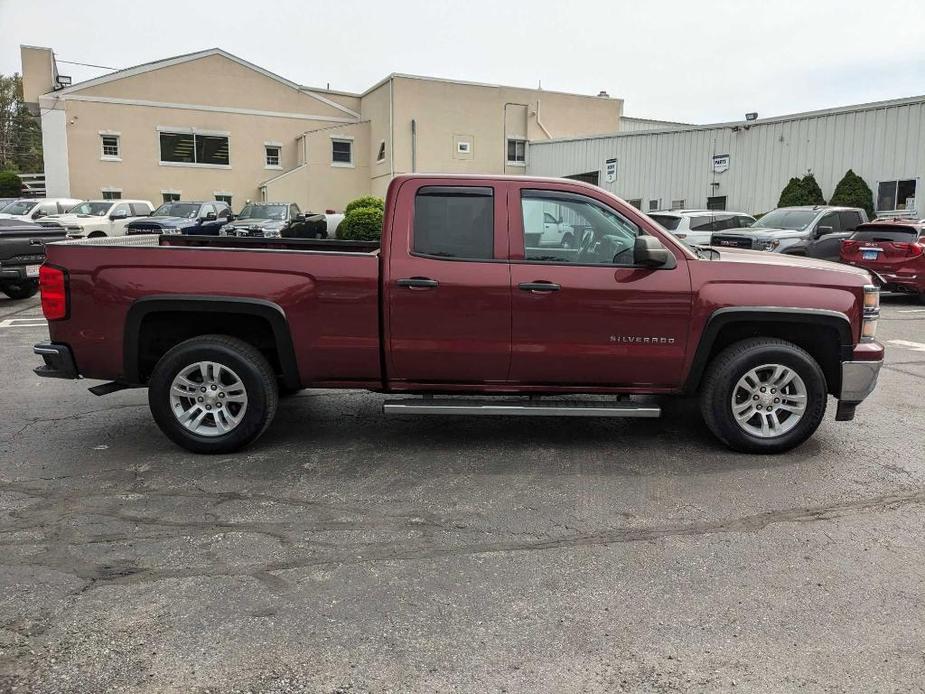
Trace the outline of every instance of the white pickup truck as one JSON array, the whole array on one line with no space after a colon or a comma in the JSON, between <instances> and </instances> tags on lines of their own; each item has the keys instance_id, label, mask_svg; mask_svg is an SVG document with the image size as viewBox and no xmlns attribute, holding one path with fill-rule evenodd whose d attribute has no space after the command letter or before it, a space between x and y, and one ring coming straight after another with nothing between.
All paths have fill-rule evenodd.
<instances>
[{"instance_id":1,"label":"white pickup truck","mask_svg":"<svg viewBox=\"0 0 925 694\"><path fill-rule=\"evenodd\" d=\"M67 214L50 215L39 220L42 226L63 228L69 238L93 238L109 236L124 236L128 222L141 217L147 217L153 212L154 208L150 201L142 200L120 200L98 200L84 202L71 209Z\"/></svg>"}]
</instances>

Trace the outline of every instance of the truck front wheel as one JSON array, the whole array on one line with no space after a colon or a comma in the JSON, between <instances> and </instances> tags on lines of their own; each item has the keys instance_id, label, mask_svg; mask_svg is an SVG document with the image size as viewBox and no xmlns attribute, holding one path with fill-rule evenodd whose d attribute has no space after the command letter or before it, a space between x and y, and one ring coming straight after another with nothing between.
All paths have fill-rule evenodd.
<instances>
[{"instance_id":1,"label":"truck front wheel","mask_svg":"<svg viewBox=\"0 0 925 694\"><path fill-rule=\"evenodd\" d=\"M272 421L278 403L277 378L265 357L251 345L239 339L218 335L207 335L182 342L171 349L157 362L149 382L149 406L159 428L175 443L195 453L229 453L243 448L258 438Z\"/></svg>"},{"instance_id":2,"label":"truck front wheel","mask_svg":"<svg viewBox=\"0 0 925 694\"><path fill-rule=\"evenodd\" d=\"M814 433L824 417L827 395L826 380L821 368L811 355L797 345L775 338L751 338L731 345L715 357L707 369L701 394L701 411L708 428L724 443L735 450L752 453L777 453L789 450L802 443Z\"/></svg>"}]
</instances>

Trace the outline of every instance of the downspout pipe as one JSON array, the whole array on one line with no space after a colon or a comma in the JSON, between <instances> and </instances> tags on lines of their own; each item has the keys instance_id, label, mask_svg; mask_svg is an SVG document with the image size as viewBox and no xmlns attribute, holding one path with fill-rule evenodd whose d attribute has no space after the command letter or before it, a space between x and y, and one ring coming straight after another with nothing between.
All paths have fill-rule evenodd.
<instances>
[{"instance_id":1,"label":"downspout pipe","mask_svg":"<svg viewBox=\"0 0 925 694\"><path fill-rule=\"evenodd\" d=\"M552 135L548 130L543 124L541 120L541 103L540 99L537 99L537 104L535 114L537 124L546 135L548 139L552 139Z\"/></svg>"}]
</instances>

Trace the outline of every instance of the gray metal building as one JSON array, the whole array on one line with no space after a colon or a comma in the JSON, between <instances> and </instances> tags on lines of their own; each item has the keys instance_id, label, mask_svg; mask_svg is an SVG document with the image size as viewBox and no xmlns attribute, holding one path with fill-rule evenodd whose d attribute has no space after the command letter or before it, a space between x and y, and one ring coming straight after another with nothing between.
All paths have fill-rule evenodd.
<instances>
[{"instance_id":1,"label":"gray metal building","mask_svg":"<svg viewBox=\"0 0 925 694\"><path fill-rule=\"evenodd\" d=\"M921 96L755 120L699 126L633 119L633 129L610 135L529 143L528 174L543 176L570 176L598 184L646 211L671 208L709 208L761 213L774 208L788 179L812 171L828 200L838 182L849 168L864 178L873 191L876 209L883 211L914 207L916 194L925 195L925 96ZM916 210L925 215L921 202Z\"/></svg>"}]
</instances>

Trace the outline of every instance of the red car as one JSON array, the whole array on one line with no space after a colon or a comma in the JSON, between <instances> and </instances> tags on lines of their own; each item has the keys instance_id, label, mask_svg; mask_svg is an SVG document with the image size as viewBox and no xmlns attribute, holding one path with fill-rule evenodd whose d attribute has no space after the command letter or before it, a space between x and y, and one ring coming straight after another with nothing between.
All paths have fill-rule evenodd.
<instances>
[{"instance_id":1,"label":"red car","mask_svg":"<svg viewBox=\"0 0 925 694\"><path fill-rule=\"evenodd\" d=\"M916 294L921 302L925 302L925 221L888 220L866 223L859 226L854 234L842 242L840 256L842 262L864 268L870 272L882 289L889 291Z\"/></svg>"},{"instance_id":2,"label":"red car","mask_svg":"<svg viewBox=\"0 0 925 694\"><path fill-rule=\"evenodd\" d=\"M829 394L839 399L836 420L847 420L875 386L884 351L874 338L879 312L879 294L865 271L824 261L749 250L688 248L636 209L598 187L575 181L518 177L415 175L396 177L389 186L381 243L170 235L51 244L41 274L42 301L52 340L34 347L45 363L35 371L41 376L111 380L91 390L100 395L126 387L147 387L153 418L169 438L192 451L211 453L233 451L252 442L270 425L280 395L301 388L359 388L407 396L383 403L386 414L654 417L661 413L657 404L629 399L634 394L699 394L705 424L726 444L741 451L780 452L804 442L822 422ZM546 213L572 228L576 247L543 244L542 231ZM593 394L585 400L546 398L566 394Z\"/></svg>"}]
</instances>

